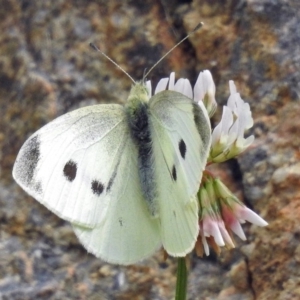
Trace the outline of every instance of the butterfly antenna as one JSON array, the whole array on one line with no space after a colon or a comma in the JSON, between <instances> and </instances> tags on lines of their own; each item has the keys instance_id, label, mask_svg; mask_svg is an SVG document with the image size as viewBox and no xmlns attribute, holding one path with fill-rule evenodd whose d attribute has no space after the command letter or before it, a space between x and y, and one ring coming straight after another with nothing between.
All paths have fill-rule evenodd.
<instances>
[{"instance_id":1,"label":"butterfly antenna","mask_svg":"<svg viewBox=\"0 0 300 300\"><path fill-rule=\"evenodd\" d=\"M164 55L156 62L144 76L143 81L145 80L145 79L154 68L167 56L178 46L183 42L191 35L203 26L205 24L202 22L200 22L197 26L180 41L175 45Z\"/></svg>"},{"instance_id":2,"label":"butterfly antenna","mask_svg":"<svg viewBox=\"0 0 300 300\"><path fill-rule=\"evenodd\" d=\"M94 50L99 52L112 63L118 68L126 75L130 78L133 83L136 83L134 79L119 65L113 60L97 47L95 44L91 43L90 42L90 47L94 49Z\"/></svg>"}]
</instances>

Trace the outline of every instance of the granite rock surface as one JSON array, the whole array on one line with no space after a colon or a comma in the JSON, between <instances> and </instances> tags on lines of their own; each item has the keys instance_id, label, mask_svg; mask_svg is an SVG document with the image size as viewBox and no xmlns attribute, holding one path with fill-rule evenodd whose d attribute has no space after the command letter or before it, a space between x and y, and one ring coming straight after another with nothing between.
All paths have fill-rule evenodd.
<instances>
[{"instance_id":1,"label":"granite rock surface","mask_svg":"<svg viewBox=\"0 0 300 300\"><path fill-rule=\"evenodd\" d=\"M180 77L185 77L195 83L199 70L211 69L217 88L217 100L221 106L226 103L229 93L228 80L234 79L242 98L251 105L255 123L249 134L255 134L257 140L237 159L216 167L216 174L251 208L262 216L270 225L262 229L245 224L244 229L248 238L245 243L236 239L237 248L223 251L219 257L213 254L206 258L190 257L189 299L209 300L262 299L274 299L285 300L300 299L300 162L300 110L299 106L300 84L300 4L298 0L262 0L126 1L56 1L0 0L0 7L0 278L0 298L4 300L31 299L173 299L175 285L176 259L169 258L165 261L162 252L138 264L127 267L110 265L87 253L77 240L69 224L57 217L20 189L12 179L11 170L18 151L25 140L36 130L56 117L77 108L98 103L125 103L131 84L130 80L107 60L88 46L92 41L136 79L142 78L145 69L149 69L157 60L201 21L206 25L172 52L149 76L153 84L173 71ZM217 124L221 114L220 106L212 122Z\"/></svg>"}]
</instances>

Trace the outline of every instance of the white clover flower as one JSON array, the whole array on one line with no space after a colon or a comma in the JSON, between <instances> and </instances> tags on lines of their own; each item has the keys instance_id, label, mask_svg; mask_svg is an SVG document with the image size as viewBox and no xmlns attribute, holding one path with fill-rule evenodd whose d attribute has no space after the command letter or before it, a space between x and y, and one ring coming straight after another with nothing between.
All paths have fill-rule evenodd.
<instances>
[{"instance_id":1,"label":"white clover flower","mask_svg":"<svg viewBox=\"0 0 300 300\"><path fill-rule=\"evenodd\" d=\"M220 180L207 173L204 176L204 182L200 188L198 195L200 209L199 214L199 236L198 240L202 242L202 247L206 255L209 255L209 243L218 254L220 251L220 247L225 246L228 248L235 248L232 238L232 232L243 240L247 240L241 225L247 221L248 221L258 226L266 226L268 223L238 200ZM201 246L198 241L197 252L201 254Z\"/></svg>"},{"instance_id":2,"label":"white clover flower","mask_svg":"<svg viewBox=\"0 0 300 300\"><path fill-rule=\"evenodd\" d=\"M230 96L228 100L227 105L223 107L223 112L221 122L214 128L212 135L212 142L209 160L211 162L222 162L236 156L245 150L254 140L254 136L252 135L245 139L244 134L245 131L253 126L253 121L249 104L244 102L241 98L239 93L237 93L236 88L233 81L229 81L230 92Z\"/></svg>"},{"instance_id":3,"label":"white clover flower","mask_svg":"<svg viewBox=\"0 0 300 300\"><path fill-rule=\"evenodd\" d=\"M198 255L202 256L204 254L209 255L209 244L219 255L221 247L234 248L233 233L234 233L243 240L247 240L241 225L247 221L259 226L266 226L268 223L238 200L220 180L216 178L208 171L204 171L201 185L198 192L199 208L199 233L195 248ZM212 133L212 143L209 157L207 163L216 163L225 161L239 154L247 148L254 141L254 135L244 139L244 132L253 126L253 121L249 104L244 102L237 91L233 81L229 81L230 95L226 106L223 107L223 114L220 122L215 128ZM154 92L156 94L167 89L178 92L194 100L205 111L207 111L207 121L213 115L216 109L217 105L215 98L215 85L210 72L206 70L200 73L193 90L189 80L181 78L175 82L175 72L171 73L169 78L164 78L159 81ZM151 84L149 80L146 84L151 96Z\"/></svg>"},{"instance_id":4,"label":"white clover flower","mask_svg":"<svg viewBox=\"0 0 300 300\"><path fill-rule=\"evenodd\" d=\"M205 70L199 74L198 78L194 87L194 99L199 105L202 101L208 113L209 117L212 117L215 112L217 107L217 103L215 99L215 92L216 90L214 82L211 74L209 70Z\"/></svg>"},{"instance_id":5,"label":"white clover flower","mask_svg":"<svg viewBox=\"0 0 300 300\"><path fill-rule=\"evenodd\" d=\"M216 201L216 195L214 189L212 180L208 180L202 188L201 186L199 193L200 215L200 228L199 232L203 245L205 254L209 256L209 247L208 249L206 238L211 237L219 248L226 245L229 248L234 248L234 244L229 234L226 229L226 225L223 220L221 215L220 208Z\"/></svg>"},{"instance_id":6,"label":"white clover flower","mask_svg":"<svg viewBox=\"0 0 300 300\"><path fill-rule=\"evenodd\" d=\"M220 205L223 219L226 225L237 235L243 240L246 240L246 238L242 228L240 224L242 224L246 221L250 222L258 226L264 226L268 225L268 223L238 200L229 190L219 179L215 179L214 182L215 189Z\"/></svg>"}]
</instances>

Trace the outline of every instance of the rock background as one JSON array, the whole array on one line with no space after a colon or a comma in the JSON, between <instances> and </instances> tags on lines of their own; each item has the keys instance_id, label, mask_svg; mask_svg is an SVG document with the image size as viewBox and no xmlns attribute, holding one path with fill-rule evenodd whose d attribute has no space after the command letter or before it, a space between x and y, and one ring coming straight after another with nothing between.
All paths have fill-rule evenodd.
<instances>
[{"instance_id":1,"label":"rock background","mask_svg":"<svg viewBox=\"0 0 300 300\"><path fill-rule=\"evenodd\" d=\"M61 220L21 190L12 179L11 170L18 150L29 135L46 123L65 112L90 104L114 102L125 103L131 84L130 80L103 57L88 47L92 41L137 79L141 78L145 68L149 68L169 49L201 20L206 25L171 53L148 77L154 82L174 70L179 77L187 77L194 83L199 70L211 69L217 88L217 101L223 105L229 96L228 80L234 79L243 99L250 103L255 121L252 131L256 137L254 144L239 158L218 167L218 174L237 195L269 222L269 226L263 229L244 225L249 241L243 242L236 239L237 249L223 251L220 257L213 255L202 259L192 255L189 282L189 299L300 299L300 228L299 224L300 212L300 117L299 101L300 85L300 4L298 0L262 0L126 1L65 1L0 0L0 211L0 299L172 299L174 293L176 261L169 258L165 263L161 252L141 263L127 268L107 264L86 253L75 237L69 224ZM213 121L218 122L221 111L220 107Z\"/></svg>"}]
</instances>

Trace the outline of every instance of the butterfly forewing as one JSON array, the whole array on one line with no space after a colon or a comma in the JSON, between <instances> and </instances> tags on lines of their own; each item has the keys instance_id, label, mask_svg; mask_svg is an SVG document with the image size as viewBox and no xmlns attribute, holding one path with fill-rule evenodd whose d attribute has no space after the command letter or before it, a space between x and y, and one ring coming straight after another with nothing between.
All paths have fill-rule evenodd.
<instances>
[{"instance_id":1,"label":"butterfly forewing","mask_svg":"<svg viewBox=\"0 0 300 300\"><path fill-rule=\"evenodd\" d=\"M42 128L26 141L19 153L13 171L13 176L23 189L38 200L48 208L64 219L89 227L93 227L101 222L105 215L106 208L110 198L110 190L113 183L114 175L122 148L122 144L128 136L124 110L121 105L97 105L79 109L54 120Z\"/></svg>"},{"instance_id":2,"label":"butterfly forewing","mask_svg":"<svg viewBox=\"0 0 300 300\"><path fill-rule=\"evenodd\" d=\"M196 107L192 100L176 92L170 91L164 91L154 96L150 101L151 117L153 129L152 136L153 146L153 150L155 154L155 162L157 182L159 212L161 223L161 232L163 245L168 253L177 256L182 256L189 252L193 247L198 234L198 206L196 198L196 194L198 190L205 165L210 145L210 126L205 115L206 112Z\"/></svg>"}]
</instances>

